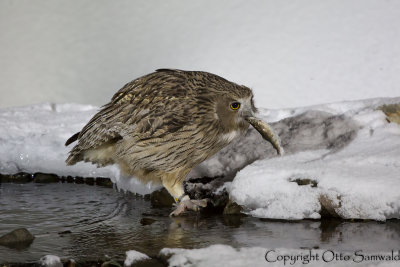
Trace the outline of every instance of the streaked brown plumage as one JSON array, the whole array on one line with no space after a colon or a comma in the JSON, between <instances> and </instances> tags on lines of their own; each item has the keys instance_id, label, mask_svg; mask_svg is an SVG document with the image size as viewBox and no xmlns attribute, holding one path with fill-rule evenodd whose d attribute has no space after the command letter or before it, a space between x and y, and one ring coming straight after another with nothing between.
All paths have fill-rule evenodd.
<instances>
[{"instance_id":1,"label":"streaked brown plumage","mask_svg":"<svg viewBox=\"0 0 400 267\"><path fill-rule=\"evenodd\" d=\"M253 95L250 89L228 81L216 75L206 72L162 69L137 79L127 84L114 95L110 103L106 104L89 122L81 131L73 136L67 141L66 145L78 140L66 161L69 166L81 161L89 161L101 166L117 163L125 175L135 176L144 182L162 183L173 197L178 201L183 199L184 193L182 184L186 176L193 167L210 157L227 145L236 137L245 133L249 126L248 118L252 118L251 124L264 124L252 116L256 109L253 102ZM178 214L186 208L196 209L200 206L204 206L205 202L193 201L185 197L174 214ZM270 131L262 134L279 149L279 139ZM257 125L256 129L271 129Z\"/></svg>"}]
</instances>

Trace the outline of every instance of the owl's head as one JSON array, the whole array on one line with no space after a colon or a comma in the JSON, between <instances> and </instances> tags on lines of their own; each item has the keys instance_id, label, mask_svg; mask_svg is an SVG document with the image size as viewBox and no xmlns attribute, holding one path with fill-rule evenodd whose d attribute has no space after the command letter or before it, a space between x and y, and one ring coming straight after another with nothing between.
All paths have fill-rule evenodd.
<instances>
[{"instance_id":1,"label":"owl's head","mask_svg":"<svg viewBox=\"0 0 400 267\"><path fill-rule=\"evenodd\" d=\"M215 104L215 119L219 120L220 125L223 130L222 136L227 139L228 142L232 141L235 137L244 133L251 124L262 136L262 137L271 143L280 155L283 154L283 149L280 143L280 139L278 137L267 123L256 117L257 110L254 103L252 90L244 86L233 85L236 87L219 95L216 99Z\"/></svg>"},{"instance_id":2,"label":"owl's head","mask_svg":"<svg viewBox=\"0 0 400 267\"><path fill-rule=\"evenodd\" d=\"M267 123L256 117L255 113L257 112L253 99L253 94L250 88L229 81L217 75L206 72L180 72L185 74L185 84L190 87L195 89L196 94L195 101L199 116L204 124L211 124L217 128L217 136L221 139L228 143L236 137L241 135L246 132L251 124L262 136L266 140L272 144L279 154L283 154L283 149L280 143L279 137L275 134L273 130Z\"/></svg>"},{"instance_id":3,"label":"owl's head","mask_svg":"<svg viewBox=\"0 0 400 267\"><path fill-rule=\"evenodd\" d=\"M215 118L220 121L221 125L225 132L229 132L238 130L241 131L245 131L249 126L249 122L245 119L248 117L253 117L257 110L254 104L253 95L252 91L248 88L243 86L235 86L235 88L229 88L232 90L227 90L218 95L215 100Z\"/></svg>"}]
</instances>

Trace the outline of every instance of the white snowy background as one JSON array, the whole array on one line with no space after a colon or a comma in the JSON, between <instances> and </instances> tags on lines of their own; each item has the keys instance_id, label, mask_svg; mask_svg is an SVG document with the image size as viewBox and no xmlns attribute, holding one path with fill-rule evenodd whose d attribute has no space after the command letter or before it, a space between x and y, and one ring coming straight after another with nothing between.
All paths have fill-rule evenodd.
<instances>
[{"instance_id":1,"label":"white snowy background","mask_svg":"<svg viewBox=\"0 0 400 267\"><path fill-rule=\"evenodd\" d=\"M0 107L47 102L92 104L98 106L107 102L115 91L131 80L159 68L176 68L208 71L253 88L258 106L273 108L296 107L338 101L377 97L394 97L399 95L400 51L400 2L376 0L305 0L301 1L221 0L188 1L180 0L161 1L153 0L142 1L122 0L117 1L97 0L35 0L0 0Z\"/></svg>"}]
</instances>

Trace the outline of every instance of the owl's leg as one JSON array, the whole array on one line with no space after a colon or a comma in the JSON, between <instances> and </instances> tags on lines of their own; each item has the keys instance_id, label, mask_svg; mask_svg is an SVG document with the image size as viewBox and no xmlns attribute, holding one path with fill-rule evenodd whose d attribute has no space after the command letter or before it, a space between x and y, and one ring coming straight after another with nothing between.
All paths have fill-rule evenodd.
<instances>
[{"instance_id":1,"label":"owl's leg","mask_svg":"<svg viewBox=\"0 0 400 267\"><path fill-rule=\"evenodd\" d=\"M181 214L186 210L190 210L197 211L202 207L207 207L207 199L198 200L194 200L190 199L188 195L185 194L183 187L183 179L172 179L172 177L165 176L162 180L163 185L173 197L176 203L175 205L176 207L174 211L169 216L177 216Z\"/></svg>"}]
</instances>

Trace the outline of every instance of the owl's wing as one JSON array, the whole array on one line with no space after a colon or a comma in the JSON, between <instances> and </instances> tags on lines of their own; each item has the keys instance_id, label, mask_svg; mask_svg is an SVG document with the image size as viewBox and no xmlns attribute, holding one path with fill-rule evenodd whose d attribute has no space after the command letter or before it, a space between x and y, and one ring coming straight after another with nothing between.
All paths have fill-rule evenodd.
<instances>
[{"instance_id":1,"label":"owl's wing","mask_svg":"<svg viewBox=\"0 0 400 267\"><path fill-rule=\"evenodd\" d=\"M185 78L175 73L172 75L167 71L163 71L153 73L137 79L127 84L114 95L111 101L102 108L88 123L80 132L73 136L67 141L66 145L78 139L78 144L72 149L66 162L70 165L74 164L79 161L83 160L83 153L88 150L115 143L127 136L142 140L154 138L159 138L166 134L174 133L186 125L190 124L192 117L192 98L193 91L185 86Z\"/></svg>"}]
</instances>

